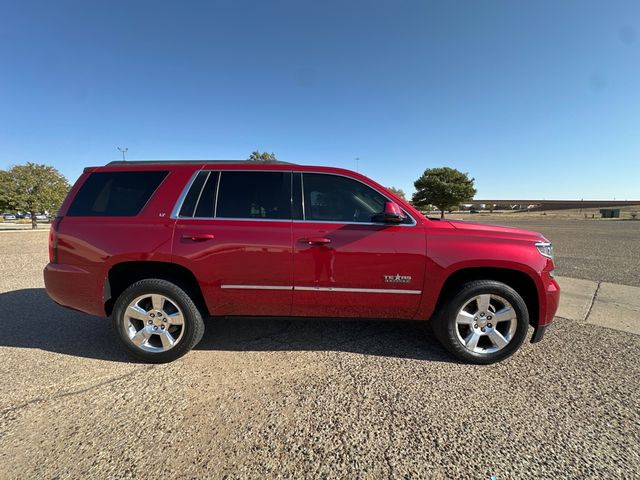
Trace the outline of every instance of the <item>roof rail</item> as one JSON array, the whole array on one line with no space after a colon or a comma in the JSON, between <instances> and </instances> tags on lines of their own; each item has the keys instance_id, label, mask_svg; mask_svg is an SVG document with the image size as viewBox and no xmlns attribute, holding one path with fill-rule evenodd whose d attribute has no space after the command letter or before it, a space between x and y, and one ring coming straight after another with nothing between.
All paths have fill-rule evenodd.
<instances>
[{"instance_id":1,"label":"roof rail","mask_svg":"<svg viewBox=\"0 0 640 480\"><path fill-rule=\"evenodd\" d=\"M280 161L266 162L243 160L145 160L125 161L119 160L109 162L107 166L143 165L166 164L199 164L206 163L229 164L275 164L294 165L293 163Z\"/></svg>"}]
</instances>

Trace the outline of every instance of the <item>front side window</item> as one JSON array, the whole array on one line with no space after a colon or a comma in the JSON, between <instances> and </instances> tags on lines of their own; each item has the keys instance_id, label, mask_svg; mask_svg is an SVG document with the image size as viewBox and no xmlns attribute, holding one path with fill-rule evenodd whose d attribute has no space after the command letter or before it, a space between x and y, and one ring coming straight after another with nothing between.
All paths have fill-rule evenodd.
<instances>
[{"instance_id":1,"label":"front side window","mask_svg":"<svg viewBox=\"0 0 640 480\"><path fill-rule=\"evenodd\" d=\"M387 198L365 184L350 178L334 175L304 173L303 178L305 220L322 221L354 222L371 223L375 215L383 212Z\"/></svg>"},{"instance_id":2,"label":"front side window","mask_svg":"<svg viewBox=\"0 0 640 480\"><path fill-rule=\"evenodd\" d=\"M216 218L259 219L291 219L291 173L287 172L223 171L221 175L216 212Z\"/></svg>"}]
</instances>

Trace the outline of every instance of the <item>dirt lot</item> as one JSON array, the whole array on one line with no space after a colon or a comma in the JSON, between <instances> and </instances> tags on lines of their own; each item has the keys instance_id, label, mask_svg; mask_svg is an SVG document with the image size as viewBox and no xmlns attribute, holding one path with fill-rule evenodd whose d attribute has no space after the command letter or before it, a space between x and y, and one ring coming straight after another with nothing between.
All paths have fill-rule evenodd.
<instances>
[{"instance_id":1,"label":"dirt lot","mask_svg":"<svg viewBox=\"0 0 640 480\"><path fill-rule=\"evenodd\" d=\"M347 478L562 478L631 478L640 476L640 365L637 360L640 337L602 328L558 319L542 344L526 345L513 359L493 367L474 367L452 362L421 323L300 321L264 319L209 320L204 340L194 352L171 365L151 366L132 363L118 350L107 321L60 308L51 302L42 288L41 270L46 260L46 234L42 232L0 233L0 363L0 478L80 478L223 477L235 478L306 477ZM579 248L562 247L563 239L582 239L584 233L558 235L545 231L557 243L560 257ZM611 262L604 262L603 275L611 274ZM603 243L616 236L602 232ZM630 255L637 246L628 241Z\"/></svg>"}]
</instances>

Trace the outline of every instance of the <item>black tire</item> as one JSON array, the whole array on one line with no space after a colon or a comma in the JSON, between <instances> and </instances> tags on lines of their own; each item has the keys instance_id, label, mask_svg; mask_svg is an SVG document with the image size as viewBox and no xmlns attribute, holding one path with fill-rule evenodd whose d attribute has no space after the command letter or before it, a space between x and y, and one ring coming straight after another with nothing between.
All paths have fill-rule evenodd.
<instances>
[{"instance_id":1,"label":"black tire","mask_svg":"<svg viewBox=\"0 0 640 480\"><path fill-rule=\"evenodd\" d=\"M116 300L112 314L112 324L119 339L125 350L136 359L149 363L163 363L170 362L184 355L199 343L204 333L204 323L201 313L189 295L180 287L168 281L160 279L146 279L137 282L128 287ZM183 325L179 327L182 333L178 341L169 350L158 352L150 352L134 345L127 332L125 325L125 312L130 303L137 298L149 294L159 294L167 298L181 310L184 321Z\"/></svg>"},{"instance_id":2,"label":"black tire","mask_svg":"<svg viewBox=\"0 0 640 480\"><path fill-rule=\"evenodd\" d=\"M527 334L529 322L529 316L526 304L522 298L514 289L503 283L491 280L478 280L466 283L444 299L439 311L433 319L433 331L442 345L457 358L467 363L482 364L491 364L504 360L513 354L522 344ZM501 297L509 302L517 316L515 332L508 344L499 350L494 352L477 353L466 348L458 337L458 326L456 322L456 318L461 309L473 298L485 294L492 294ZM469 330L476 327L468 326Z\"/></svg>"}]
</instances>

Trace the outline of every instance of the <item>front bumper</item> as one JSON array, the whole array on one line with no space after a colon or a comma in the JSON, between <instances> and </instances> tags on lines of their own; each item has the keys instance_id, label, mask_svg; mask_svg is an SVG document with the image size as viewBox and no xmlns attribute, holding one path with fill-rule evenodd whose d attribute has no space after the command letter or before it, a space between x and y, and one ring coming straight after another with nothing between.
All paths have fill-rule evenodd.
<instances>
[{"instance_id":1,"label":"front bumper","mask_svg":"<svg viewBox=\"0 0 640 480\"><path fill-rule=\"evenodd\" d=\"M549 325L552 321L558 309L560 300L560 287L556 280L548 273L544 282L545 288L545 294L544 301L545 307L544 312L539 321L539 325L544 326Z\"/></svg>"},{"instance_id":2,"label":"front bumper","mask_svg":"<svg viewBox=\"0 0 640 480\"><path fill-rule=\"evenodd\" d=\"M535 330L531 338L531 343L536 343L542 340L546 330L553 320L558 308L560 299L560 288L557 282L552 276L551 271L545 271L542 276L544 288L544 291L540 299L540 308L538 322L534 326Z\"/></svg>"}]
</instances>

